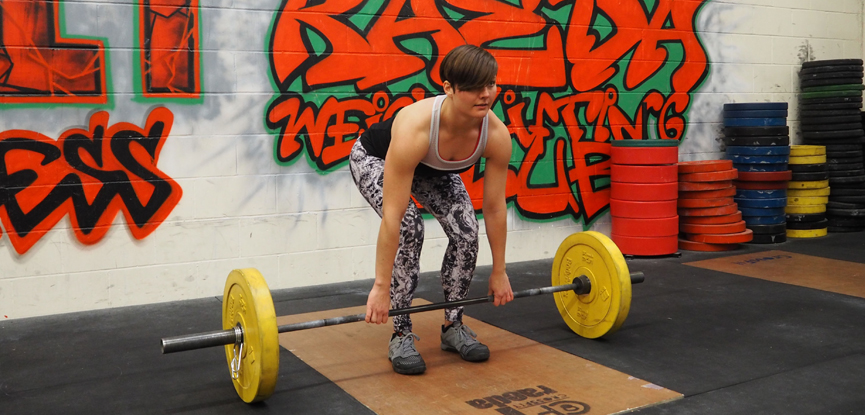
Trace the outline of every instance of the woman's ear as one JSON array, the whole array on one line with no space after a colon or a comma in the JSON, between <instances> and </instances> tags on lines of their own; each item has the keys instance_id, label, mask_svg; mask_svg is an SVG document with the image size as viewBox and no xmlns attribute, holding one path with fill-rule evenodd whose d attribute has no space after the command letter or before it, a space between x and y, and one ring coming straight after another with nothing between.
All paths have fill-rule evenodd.
<instances>
[{"instance_id":1,"label":"woman's ear","mask_svg":"<svg viewBox=\"0 0 865 415\"><path fill-rule=\"evenodd\" d=\"M449 95L454 93L453 87L450 83L449 81L444 81L442 85L445 93Z\"/></svg>"}]
</instances>

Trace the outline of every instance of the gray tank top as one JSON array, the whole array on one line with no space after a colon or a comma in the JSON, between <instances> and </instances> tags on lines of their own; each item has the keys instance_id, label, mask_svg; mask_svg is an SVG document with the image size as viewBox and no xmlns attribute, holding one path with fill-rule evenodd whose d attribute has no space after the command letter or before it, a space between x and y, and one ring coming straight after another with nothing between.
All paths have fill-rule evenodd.
<instances>
[{"instance_id":1,"label":"gray tank top","mask_svg":"<svg viewBox=\"0 0 865 415\"><path fill-rule=\"evenodd\" d=\"M485 116L483 120L477 145L473 154L464 160L452 161L444 160L440 155L438 150L439 136L439 130L441 107L446 95L440 95L435 98L432 110L432 117L430 126L429 143L429 148L427 154L421 161L421 163L436 170L445 171L456 171L460 170L464 171L475 164L481 157L484 151L487 142L488 124L489 115Z\"/></svg>"}]
</instances>

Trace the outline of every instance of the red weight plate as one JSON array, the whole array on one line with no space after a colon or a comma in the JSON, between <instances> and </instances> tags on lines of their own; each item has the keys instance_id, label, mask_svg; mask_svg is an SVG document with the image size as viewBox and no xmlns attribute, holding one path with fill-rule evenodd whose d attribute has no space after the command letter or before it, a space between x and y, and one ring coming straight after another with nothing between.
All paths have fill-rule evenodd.
<instances>
[{"instance_id":1,"label":"red weight plate","mask_svg":"<svg viewBox=\"0 0 865 415\"><path fill-rule=\"evenodd\" d=\"M679 249L692 251L713 252L728 251L740 248L738 244L710 244L691 241L683 239L679 239L678 242Z\"/></svg>"},{"instance_id":2,"label":"red weight plate","mask_svg":"<svg viewBox=\"0 0 865 415\"><path fill-rule=\"evenodd\" d=\"M702 191L723 189L729 187L733 185L733 180L723 180L725 181L707 182L678 182L678 189L681 191Z\"/></svg>"},{"instance_id":3,"label":"red weight plate","mask_svg":"<svg viewBox=\"0 0 865 415\"><path fill-rule=\"evenodd\" d=\"M742 232L746 230L746 221L738 221L738 222L723 224L692 224L682 223L679 228L682 233L693 234L726 234Z\"/></svg>"},{"instance_id":4,"label":"red weight plate","mask_svg":"<svg viewBox=\"0 0 865 415\"><path fill-rule=\"evenodd\" d=\"M726 206L703 208L682 208L678 209L678 214L681 216L717 216L733 214L738 211L738 206L734 203Z\"/></svg>"},{"instance_id":5,"label":"red weight plate","mask_svg":"<svg viewBox=\"0 0 865 415\"><path fill-rule=\"evenodd\" d=\"M731 160L705 160L701 161L694 161L678 162L678 172L681 174L690 173L711 172L727 170L733 169L733 164Z\"/></svg>"},{"instance_id":6,"label":"red weight plate","mask_svg":"<svg viewBox=\"0 0 865 415\"><path fill-rule=\"evenodd\" d=\"M677 203L677 207L682 208L704 208L726 206L735 203L733 197L726 197L724 198L710 198L688 199L678 199Z\"/></svg>"},{"instance_id":7,"label":"red weight plate","mask_svg":"<svg viewBox=\"0 0 865 415\"><path fill-rule=\"evenodd\" d=\"M735 179L741 174L735 169L727 169L729 170L724 170L709 172L679 174L678 180L684 182L712 182Z\"/></svg>"},{"instance_id":8,"label":"red weight plate","mask_svg":"<svg viewBox=\"0 0 865 415\"><path fill-rule=\"evenodd\" d=\"M672 200L678 198L678 188L677 183L660 183L656 184L648 183L629 183L611 182L611 190L610 197L614 199L636 201L657 201Z\"/></svg>"},{"instance_id":9,"label":"red weight plate","mask_svg":"<svg viewBox=\"0 0 865 415\"><path fill-rule=\"evenodd\" d=\"M679 232L679 218L676 216L666 218L646 219L640 219L612 216L612 233L624 236L655 237L677 235Z\"/></svg>"},{"instance_id":10,"label":"red weight plate","mask_svg":"<svg viewBox=\"0 0 865 415\"><path fill-rule=\"evenodd\" d=\"M693 241L714 244L732 244L750 242L753 238L753 233L751 229L745 229L745 231L736 233L726 234L685 234L685 239Z\"/></svg>"},{"instance_id":11,"label":"red weight plate","mask_svg":"<svg viewBox=\"0 0 865 415\"><path fill-rule=\"evenodd\" d=\"M686 224L727 224L742 221L742 213L739 211L728 215L704 216L680 217L680 226Z\"/></svg>"},{"instance_id":12,"label":"red weight plate","mask_svg":"<svg viewBox=\"0 0 865 415\"><path fill-rule=\"evenodd\" d=\"M768 190L787 189L787 181L734 181L733 184L737 189L754 190Z\"/></svg>"},{"instance_id":13,"label":"red weight plate","mask_svg":"<svg viewBox=\"0 0 865 415\"><path fill-rule=\"evenodd\" d=\"M627 147L611 146L611 161L613 164L632 165L652 165L675 164L678 162L678 147Z\"/></svg>"},{"instance_id":14,"label":"red weight plate","mask_svg":"<svg viewBox=\"0 0 865 415\"><path fill-rule=\"evenodd\" d=\"M676 200L658 201L633 201L614 199L610 199L610 211L612 216L628 218L641 218L645 219L666 218L676 216Z\"/></svg>"},{"instance_id":15,"label":"red weight plate","mask_svg":"<svg viewBox=\"0 0 865 415\"><path fill-rule=\"evenodd\" d=\"M675 164L665 165L641 166L633 165L611 164L611 170L610 177L611 181L630 183L669 183L678 181L677 168Z\"/></svg>"},{"instance_id":16,"label":"red weight plate","mask_svg":"<svg viewBox=\"0 0 865 415\"><path fill-rule=\"evenodd\" d=\"M679 199L690 199L713 198L731 197L735 196L736 192L736 188L732 186L724 188L715 190L693 191L680 191L678 195Z\"/></svg>"},{"instance_id":17,"label":"red weight plate","mask_svg":"<svg viewBox=\"0 0 865 415\"><path fill-rule=\"evenodd\" d=\"M763 182L770 181L788 181L792 179L792 173L791 169L786 171L755 172L739 172L738 181L759 181Z\"/></svg>"},{"instance_id":18,"label":"red weight plate","mask_svg":"<svg viewBox=\"0 0 865 415\"><path fill-rule=\"evenodd\" d=\"M678 251L678 235L655 237L639 237L619 235L615 233L611 233L611 238L623 254L643 256L668 255L673 254Z\"/></svg>"}]
</instances>

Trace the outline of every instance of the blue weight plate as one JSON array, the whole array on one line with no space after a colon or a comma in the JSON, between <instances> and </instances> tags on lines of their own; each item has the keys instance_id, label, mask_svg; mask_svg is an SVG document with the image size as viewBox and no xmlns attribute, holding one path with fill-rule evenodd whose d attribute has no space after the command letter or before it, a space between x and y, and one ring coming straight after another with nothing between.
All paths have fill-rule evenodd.
<instances>
[{"instance_id":1,"label":"blue weight plate","mask_svg":"<svg viewBox=\"0 0 865 415\"><path fill-rule=\"evenodd\" d=\"M785 156L790 154L790 147L786 146L728 146L725 152L729 155L767 156Z\"/></svg>"},{"instance_id":2,"label":"blue weight plate","mask_svg":"<svg viewBox=\"0 0 865 415\"><path fill-rule=\"evenodd\" d=\"M758 208L763 209L782 208L787 205L787 197L782 198L765 198L761 199L739 198L733 198L741 210L743 208ZM745 215L744 210L742 215ZM760 216L758 215L750 215L753 216Z\"/></svg>"},{"instance_id":3,"label":"blue weight plate","mask_svg":"<svg viewBox=\"0 0 865 415\"><path fill-rule=\"evenodd\" d=\"M739 209L742 213L743 217L746 216L757 216L761 217L766 216L778 216L785 217L785 208L783 207L762 208L752 207L741 207L740 205Z\"/></svg>"},{"instance_id":4,"label":"blue weight plate","mask_svg":"<svg viewBox=\"0 0 865 415\"><path fill-rule=\"evenodd\" d=\"M723 113L724 118L786 118L788 114L787 110L740 110L742 111L733 110L727 111L726 109Z\"/></svg>"},{"instance_id":5,"label":"blue weight plate","mask_svg":"<svg viewBox=\"0 0 865 415\"><path fill-rule=\"evenodd\" d=\"M738 164L734 163L733 167L739 171L746 172L766 172L783 171L788 170L788 164L784 163L772 164Z\"/></svg>"},{"instance_id":6,"label":"blue weight plate","mask_svg":"<svg viewBox=\"0 0 865 415\"><path fill-rule=\"evenodd\" d=\"M771 155L765 156L732 154L728 153L729 159L733 161L734 164L783 164L789 162L789 155Z\"/></svg>"},{"instance_id":7,"label":"blue weight plate","mask_svg":"<svg viewBox=\"0 0 865 415\"><path fill-rule=\"evenodd\" d=\"M758 199L762 199L787 198L787 189L765 190L759 190L739 189L736 190L735 198Z\"/></svg>"},{"instance_id":8,"label":"blue weight plate","mask_svg":"<svg viewBox=\"0 0 865 415\"><path fill-rule=\"evenodd\" d=\"M746 225L768 225L784 223L786 222L786 215L777 215L775 216L743 216L743 219L746 223Z\"/></svg>"},{"instance_id":9,"label":"blue weight plate","mask_svg":"<svg viewBox=\"0 0 865 415\"><path fill-rule=\"evenodd\" d=\"M787 118L724 118L724 127L758 127L781 126L787 126Z\"/></svg>"},{"instance_id":10,"label":"blue weight plate","mask_svg":"<svg viewBox=\"0 0 865 415\"><path fill-rule=\"evenodd\" d=\"M788 110L788 102L755 102L753 103L728 103L724 104L723 109L726 111L736 111L759 110Z\"/></svg>"}]
</instances>

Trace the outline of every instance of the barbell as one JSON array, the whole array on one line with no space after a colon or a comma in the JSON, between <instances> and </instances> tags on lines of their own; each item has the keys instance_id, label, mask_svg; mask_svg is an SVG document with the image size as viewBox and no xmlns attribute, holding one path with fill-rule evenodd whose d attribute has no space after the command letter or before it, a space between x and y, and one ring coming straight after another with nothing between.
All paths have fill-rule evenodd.
<instances>
[{"instance_id":1,"label":"barbell","mask_svg":"<svg viewBox=\"0 0 865 415\"><path fill-rule=\"evenodd\" d=\"M239 397L246 403L262 401L274 392L279 366L279 333L364 321L365 313L277 326L275 310L270 292L262 275L254 268L232 270L227 279L224 292L222 312L223 330L162 338L161 345L163 354L220 346L224 346L232 380ZM552 286L514 292L514 299L545 294L554 294L555 303L563 319L571 330L585 338L598 338L616 331L621 327L629 312L631 299L631 285L643 282L644 276L642 272L629 273L624 257L613 241L599 232L587 231L569 235L558 248L552 267ZM415 306L389 311L389 317L494 301L494 296L490 296Z\"/></svg>"}]
</instances>

